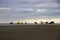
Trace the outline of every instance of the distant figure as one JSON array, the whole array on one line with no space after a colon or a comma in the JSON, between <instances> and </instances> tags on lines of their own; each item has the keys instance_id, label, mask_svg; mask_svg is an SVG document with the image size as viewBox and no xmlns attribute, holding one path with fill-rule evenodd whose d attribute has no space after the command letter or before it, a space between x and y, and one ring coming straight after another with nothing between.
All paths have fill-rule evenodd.
<instances>
[{"instance_id":1,"label":"distant figure","mask_svg":"<svg viewBox=\"0 0 60 40\"><path fill-rule=\"evenodd\" d=\"M17 24L20 24L18 21Z\"/></svg>"},{"instance_id":2,"label":"distant figure","mask_svg":"<svg viewBox=\"0 0 60 40\"><path fill-rule=\"evenodd\" d=\"M47 20L45 23L46 24L48 24Z\"/></svg>"},{"instance_id":3,"label":"distant figure","mask_svg":"<svg viewBox=\"0 0 60 40\"><path fill-rule=\"evenodd\" d=\"M52 21L48 24L54 24L54 21Z\"/></svg>"},{"instance_id":4,"label":"distant figure","mask_svg":"<svg viewBox=\"0 0 60 40\"><path fill-rule=\"evenodd\" d=\"M8 23L11 24L13 24L13 22Z\"/></svg>"},{"instance_id":5,"label":"distant figure","mask_svg":"<svg viewBox=\"0 0 60 40\"><path fill-rule=\"evenodd\" d=\"M43 24L42 20L41 23L42 24Z\"/></svg>"},{"instance_id":6,"label":"distant figure","mask_svg":"<svg viewBox=\"0 0 60 40\"><path fill-rule=\"evenodd\" d=\"M23 22L20 23L23 24Z\"/></svg>"},{"instance_id":7,"label":"distant figure","mask_svg":"<svg viewBox=\"0 0 60 40\"><path fill-rule=\"evenodd\" d=\"M37 24L37 22L33 22L36 24Z\"/></svg>"}]
</instances>

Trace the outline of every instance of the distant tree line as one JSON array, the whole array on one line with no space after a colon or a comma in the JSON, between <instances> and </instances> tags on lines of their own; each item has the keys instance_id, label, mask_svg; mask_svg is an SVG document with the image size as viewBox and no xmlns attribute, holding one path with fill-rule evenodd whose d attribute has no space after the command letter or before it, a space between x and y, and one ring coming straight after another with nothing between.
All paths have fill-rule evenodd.
<instances>
[{"instance_id":1,"label":"distant tree line","mask_svg":"<svg viewBox=\"0 0 60 40\"><path fill-rule=\"evenodd\" d=\"M45 22L41 21L40 25L41 24L45 24L43 23L48 24L54 24L54 21L48 22L47 21ZM27 22L23 23L24 22L17 22L16 24L29 24ZM11 24L15 24L13 22L8 23ZM39 24L36 22L34 22L34 24Z\"/></svg>"},{"instance_id":2,"label":"distant tree line","mask_svg":"<svg viewBox=\"0 0 60 40\"><path fill-rule=\"evenodd\" d=\"M27 24L27 22L23 23L24 22L17 22L16 24ZM11 24L15 24L13 22L8 23Z\"/></svg>"},{"instance_id":3,"label":"distant tree line","mask_svg":"<svg viewBox=\"0 0 60 40\"><path fill-rule=\"evenodd\" d=\"M45 22L41 21L41 24L45 24L43 23L48 24L54 24L54 21L52 21L48 23L47 21ZM37 24L39 23L35 22L33 23Z\"/></svg>"}]
</instances>

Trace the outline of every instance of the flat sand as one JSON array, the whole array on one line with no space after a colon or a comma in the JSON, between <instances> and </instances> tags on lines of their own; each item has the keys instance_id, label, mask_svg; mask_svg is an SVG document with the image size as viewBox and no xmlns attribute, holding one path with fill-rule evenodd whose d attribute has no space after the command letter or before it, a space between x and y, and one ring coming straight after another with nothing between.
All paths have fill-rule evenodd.
<instances>
[{"instance_id":1,"label":"flat sand","mask_svg":"<svg viewBox=\"0 0 60 40\"><path fill-rule=\"evenodd\" d=\"M0 26L0 40L60 40L60 25L17 25L15 26Z\"/></svg>"}]
</instances>

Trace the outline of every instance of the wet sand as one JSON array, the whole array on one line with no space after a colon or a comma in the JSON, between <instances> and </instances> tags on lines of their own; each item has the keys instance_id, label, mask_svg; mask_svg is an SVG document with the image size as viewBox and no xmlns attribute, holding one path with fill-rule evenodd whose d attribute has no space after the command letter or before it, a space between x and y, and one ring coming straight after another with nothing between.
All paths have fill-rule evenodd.
<instances>
[{"instance_id":1,"label":"wet sand","mask_svg":"<svg viewBox=\"0 0 60 40\"><path fill-rule=\"evenodd\" d=\"M60 40L60 25L16 25L14 26L0 26L0 40Z\"/></svg>"}]
</instances>

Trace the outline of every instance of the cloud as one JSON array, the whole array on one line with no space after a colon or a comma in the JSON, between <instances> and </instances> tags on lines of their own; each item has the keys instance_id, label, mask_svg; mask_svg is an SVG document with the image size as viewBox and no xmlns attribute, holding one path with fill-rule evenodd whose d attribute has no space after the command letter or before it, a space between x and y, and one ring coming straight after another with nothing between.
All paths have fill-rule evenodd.
<instances>
[{"instance_id":1,"label":"cloud","mask_svg":"<svg viewBox=\"0 0 60 40\"><path fill-rule=\"evenodd\" d=\"M56 2L56 0L21 0L23 1L20 0L19 3L26 4L36 4L46 2Z\"/></svg>"},{"instance_id":2,"label":"cloud","mask_svg":"<svg viewBox=\"0 0 60 40\"><path fill-rule=\"evenodd\" d=\"M60 13L60 9L56 9L53 11L58 12Z\"/></svg>"},{"instance_id":3,"label":"cloud","mask_svg":"<svg viewBox=\"0 0 60 40\"><path fill-rule=\"evenodd\" d=\"M0 10L10 10L12 8L6 8L0 7Z\"/></svg>"},{"instance_id":4,"label":"cloud","mask_svg":"<svg viewBox=\"0 0 60 40\"><path fill-rule=\"evenodd\" d=\"M37 4L33 6L40 7L59 7L59 4L57 3L40 3L42 4Z\"/></svg>"},{"instance_id":5,"label":"cloud","mask_svg":"<svg viewBox=\"0 0 60 40\"><path fill-rule=\"evenodd\" d=\"M37 9L36 12L47 12L47 10L45 9Z\"/></svg>"},{"instance_id":6,"label":"cloud","mask_svg":"<svg viewBox=\"0 0 60 40\"><path fill-rule=\"evenodd\" d=\"M21 21L21 20L27 20L27 19L31 19L32 20L32 19L35 20L35 19L39 19L39 18L41 19L41 18L47 18L48 17L48 18L52 18L53 16L55 16L55 18L58 18L58 16L60 17L60 9L59 9L60 6L59 3L57 2L57 0L0 0L0 20L7 20L7 21L11 21L12 20L12 21L17 21L17 20L20 20ZM59 10L58 9L59 9ZM55 15L56 15L56 16ZM8 20L7 19L8 19ZM29 21L29 20L28 20Z\"/></svg>"}]
</instances>

